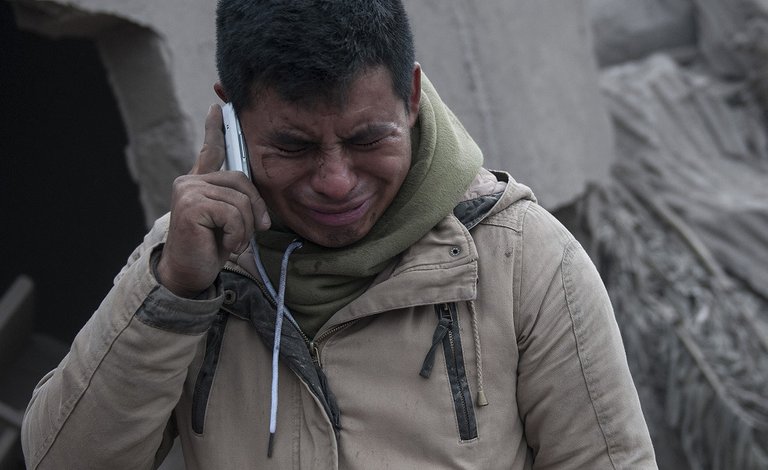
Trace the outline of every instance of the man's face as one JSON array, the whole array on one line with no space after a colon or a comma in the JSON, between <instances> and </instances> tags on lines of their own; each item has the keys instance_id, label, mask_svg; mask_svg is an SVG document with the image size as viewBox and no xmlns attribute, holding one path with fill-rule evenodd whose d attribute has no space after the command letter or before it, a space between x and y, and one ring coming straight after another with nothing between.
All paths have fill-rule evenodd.
<instances>
[{"instance_id":1,"label":"man's face","mask_svg":"<svg viewBox=\"0 0 768 470\"><path fill-rule=\"evenodd\" d=\"M418 65L414 72L414 90L408 105L411 113L406 112L406 104L394 93L389 71L383 67L370 68L351 84L344 105L321 103L306 105L286 102L270 89L260 93L257 101L239 113L250 156L253 180L270 209L280 220L303 238L325 247L342 247L358 241L367 234L395 197L410 168L411 160L410 129L417 119L420 84Z\"/></svg>"}]
</instances>

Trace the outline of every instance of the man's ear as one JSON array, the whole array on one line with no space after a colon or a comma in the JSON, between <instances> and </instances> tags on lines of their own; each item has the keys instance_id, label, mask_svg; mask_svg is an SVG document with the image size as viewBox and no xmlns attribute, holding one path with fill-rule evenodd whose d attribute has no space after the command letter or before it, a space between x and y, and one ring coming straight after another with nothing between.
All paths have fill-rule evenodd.
<instances>
[{"instance_id":1,"label":"man's ear","mask_svg":"<svg viewBox=\"0 0 768 470\"><path fill-rule=\"evenodd\" d=\"M419 108L419 104L421 96L421 67L418 62L414 62L414 68L413 66L411 91L408 102L408 107L410 124L411 128L415 123L418 117Z\"/></svg>"},{"instance_id":2,"label":"man's ear","mask_svg":"<svg viewBox=\"0 0 768 470\"><path fill-rule=\"evenodd\" d=\"M215 92L220 99L225 103L229 102L225 91L223 87L220 82L216 82L213 87Z\"/></svg>"}]
</instances>

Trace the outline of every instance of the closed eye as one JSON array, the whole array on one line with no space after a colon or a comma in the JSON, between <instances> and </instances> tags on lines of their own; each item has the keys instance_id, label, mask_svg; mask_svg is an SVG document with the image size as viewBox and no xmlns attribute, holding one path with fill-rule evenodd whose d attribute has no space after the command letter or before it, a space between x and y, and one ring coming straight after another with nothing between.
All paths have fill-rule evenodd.
<instances>
[{"instance_id":1,"label":"closed eye","mask_svg":"<svg viewBox=\"0 0 768 470\"><path fill-rule=\"evenodd\" d=\"M365 148L374 146L397 134L397 127L395 124L386 122L387 123L370 123L364 126L345 139L347 143L359 148Z\"/></svg>"},{"instance_id":2,"label":"closed eye","mask_svg":"<svg viewBox=\"0 0 768 470\"><path fill-rule=\"evenodd\" d=\"M284 147L275 146L276 149L283 153L291 154L295 154L300 153L306 150L306 147L294 148L282 148Z\"/></svg>"},{"instance_id":3,"label":"closed eye","mask_svg":"<svg viewBox=\"0 0 768 470\"><path fill-rule=\"evenodd\" d=\"M358 143L354 144L360 147L368 147L373 146L378 143L385 139L382 137L380 138L379 138L369 142Z\"/></svg>"},{"instance_id":4,"label":"closed eye","mask_svg":"<svg viewBox=\"0 0 768 470\"><path fill-rule=\"evenodd\" d=\"M289 130L277 130L268 135L268 137L270 146L279 152L285 154L298 154L305 151L314 145L312 142L303 135L298 134Z\"/></svg>"}]
</instances>

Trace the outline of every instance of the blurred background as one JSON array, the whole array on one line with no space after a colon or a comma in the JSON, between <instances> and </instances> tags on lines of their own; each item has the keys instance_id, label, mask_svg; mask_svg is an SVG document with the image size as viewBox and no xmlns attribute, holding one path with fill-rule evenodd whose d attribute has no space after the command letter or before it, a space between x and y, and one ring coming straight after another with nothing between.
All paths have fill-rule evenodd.
<instances>
[{"instance_id":1,"label":"blurred background","mask_svg":"<svg viewBox=\"0 0 768 470\"><path fill-rule=\"evenodd\" d=\"M598 267L610 292L661 469L768 469L768 245L768 0L406 0L415 36L417 59L440 93L484 151L486 167L509 171L514 178L532 187L539 200L577 236ZM214 2L203 0L66 0L0 0L0 241L0 470L22 469L18 436L21 417L35 383L65 355L71 340L108 291L113 278L154 219L167 211L172 180L190 169L202 141L204 116L214 96ZM175 452L164 468L184 468Z\"/></svg>"}]
</instances>

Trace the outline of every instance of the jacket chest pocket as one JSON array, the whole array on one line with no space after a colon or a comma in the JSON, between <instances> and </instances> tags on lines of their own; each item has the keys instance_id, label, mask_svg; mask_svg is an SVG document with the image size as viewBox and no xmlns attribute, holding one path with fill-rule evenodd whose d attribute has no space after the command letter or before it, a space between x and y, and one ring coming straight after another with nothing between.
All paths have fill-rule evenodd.
<instances>
[{"instance_id":1,"label":"jacket chest pocket","mask_svg":"<svg viewBox=\"0 0 768 470\"><path fill-rule=\"evenodd\" d=\"M432 339L432 344L424 360L420 374L424 378L430 378L438 348L443 350L450 387L459 433L460 441L467 441L472 440L478 437L477 424L474 408L465 368L461 342L457 308L455 303L434 305L438 319L438 323Z\"/></svg>"}]
</instances>

